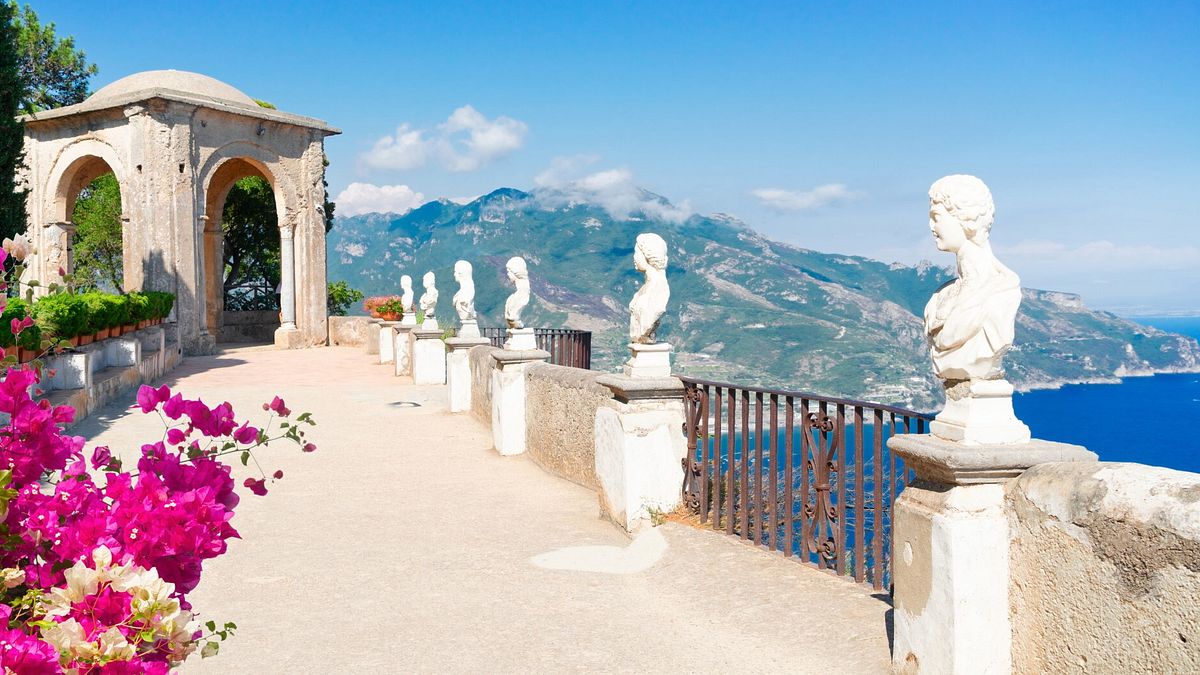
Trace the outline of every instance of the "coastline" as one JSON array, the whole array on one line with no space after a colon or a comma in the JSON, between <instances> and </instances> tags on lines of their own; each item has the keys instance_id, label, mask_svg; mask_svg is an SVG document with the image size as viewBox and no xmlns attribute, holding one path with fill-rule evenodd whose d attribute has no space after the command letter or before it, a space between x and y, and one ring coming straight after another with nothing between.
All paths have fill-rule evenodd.
<instances>
[{"instance_id":1,"label":"coastline","mask_svg":"<svg viewBox=\"0 0 1200 675\"><path fill-rule=\"evenodd\" d=\"M1125 379L1151 377L1162 374L1200 374L1200 365L1190 367L1177 367L1161 369L1142 369L1125 371L1106 376L1100 376L1089 378L1047 381L1015 385L1015 393L1025 393L1042 390L1057 390L1069 385L1102 384L1121 384Z\"/></svg>"}]
</instances>

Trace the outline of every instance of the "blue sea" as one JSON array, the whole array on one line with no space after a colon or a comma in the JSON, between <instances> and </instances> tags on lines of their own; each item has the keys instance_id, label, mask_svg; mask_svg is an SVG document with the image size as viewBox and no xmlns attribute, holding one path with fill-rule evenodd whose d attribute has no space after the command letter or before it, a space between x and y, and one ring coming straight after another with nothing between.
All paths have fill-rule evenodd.
<instances>
[{"instance_id":1,"label":"blue sea","mask_svg":"<svg viewBox=\"0 0 1200 675\"><path fill-rule=\"evenodd\" d=\"M1200 435L1196 432L1200 417L1200 374L1165 374L1149 377L1126 378L1119 384L1069 385L1057 390L1040 390L1017 395L1013 402L1018 417L1030 427L1034 437L1083 445L1098 454L1101 460L1137 462L1200 473ZM1140 323L1200 339L1200 317L1135 318Z\"/></svg>"}]
</instances>

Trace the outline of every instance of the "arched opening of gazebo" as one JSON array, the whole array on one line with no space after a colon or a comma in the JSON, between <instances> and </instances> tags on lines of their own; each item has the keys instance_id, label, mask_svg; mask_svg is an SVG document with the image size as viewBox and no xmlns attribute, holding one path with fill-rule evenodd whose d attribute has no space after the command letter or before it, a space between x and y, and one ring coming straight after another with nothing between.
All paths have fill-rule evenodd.
<instances>
[{"instance_id":1,"label":"arched opening of gazebo","mask_svg":"<svg viewBox=\"0 0 1200 675\"><path fill-rule=\"evenodd\" d=\"M220 342L247 342L270 341L276 329L281 326L282 261L281 257L280 210L283 200L276 188L278 182L266 164L252 158L239 156L224 161L214 172L205 192L204 247L203 269L208 331Z\"/></svg>"}]
</instances>

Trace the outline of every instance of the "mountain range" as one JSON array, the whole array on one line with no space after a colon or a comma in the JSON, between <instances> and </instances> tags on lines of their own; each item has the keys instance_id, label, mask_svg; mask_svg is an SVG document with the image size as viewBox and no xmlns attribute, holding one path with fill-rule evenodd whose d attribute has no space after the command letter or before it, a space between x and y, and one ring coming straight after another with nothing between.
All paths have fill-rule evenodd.
<instances>
[{"instance_id":1,"label":"mountain range","mask_svg":"<svg viewBox=\"0 0 1200 675\"><path fill-rule=\"evenodd\" d=\"M921 316L930 294L953 277L953 270L924 262L912 267L862 257L809 250L770 240L737 219L719 214L677 218L666 199L643 191L639 203L652 206L618 214L587 200L502 188L464 204L437 199L404 214L368 214L338 218L328 237L329 275L371 295L398 294L400 274L411 274L419 297L422 274L433 269L440 285L438 316L452 318L453 263L460 258L473 262L481 327L502 325L503 300L512 291L503 267L510 256L526 257L534 299L526 311L527 325L581 329L593 332L593 368L616 371L627 355L628 302L642 279L632 266L633 243L639 233L653 230L669 242L671 300L658 335L675 346L675 370L682 374L748 385L779 387L929 409L937 407L943 395L931 371ZM1020 389L1060 386L1065 383L1108 381L1126 375L1200 370L1200 347L1196 340L1144 326L1106 312L1089 310L1077 294L1026 289L1018 320L1016 341L1005 361L1009 379Z\"/></svg>"}]
</instances>

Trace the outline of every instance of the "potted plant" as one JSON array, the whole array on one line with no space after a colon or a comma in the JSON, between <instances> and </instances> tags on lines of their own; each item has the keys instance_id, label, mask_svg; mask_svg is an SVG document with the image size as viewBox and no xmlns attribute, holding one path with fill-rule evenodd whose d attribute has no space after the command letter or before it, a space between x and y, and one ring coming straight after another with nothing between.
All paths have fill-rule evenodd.
<instances>
[{"instance_id":1,"label":"potted plant","mask_svg":"<svg viewBox=\"0 0 1200 675\"><path fill-rule=\"evenodd\" d=\"M363 305L364 310L368 312L372 318L381 318L377 308L389 299L387 296L373 296L365 299Z\"/></svg>"},{"instance_id":2,"label":"potted plant","mask_svg":"<svg viewBox=\"0 0 1200 675\"><path fill-rule=\"evenodd\" d=\"M375 311L378 313L378 317L388 321L398 321L402 318L404 311L403 303L401 298L397 296L391 296L382 303L377 306Z\"/></svg>"}]
</instances>

